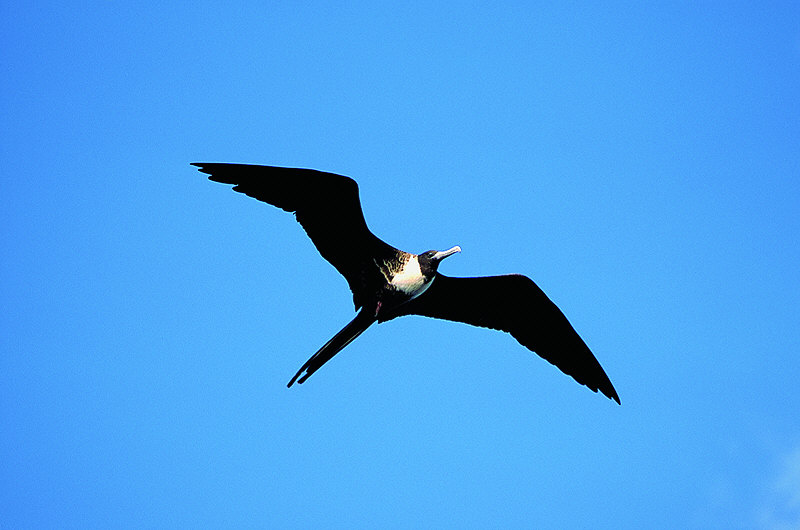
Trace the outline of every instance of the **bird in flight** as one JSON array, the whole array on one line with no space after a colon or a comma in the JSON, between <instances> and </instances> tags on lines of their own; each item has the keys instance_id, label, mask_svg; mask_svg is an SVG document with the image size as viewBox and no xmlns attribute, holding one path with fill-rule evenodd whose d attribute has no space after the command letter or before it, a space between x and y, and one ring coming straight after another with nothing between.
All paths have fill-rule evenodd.
<instances>
[{"instance_id":1,"label":"bird in flight","mask_svg":"<svg viewBox=\"0 0 800 530\"><path fill-rule=\"evenodd\" d=\"M322 366L374 323L381 323L405 315L419 315L458 322L508 332L521 344L537 354L583 385L620 403L618 394L600 364L560 310L530 278L519 274L479 277L450 277L437 272L442 259L462 251L458 245L443 251L430 250L417 255L399 250L379 239L368 229L361 207L357 183L350 177L308 169L225 163L192 163L212 181L232 185L233 190L293 213L321 255L343 275L350 288L357 313L354 319L318 350L300 369L287 385L301 384Z\"/></svg>"}]
</instances>

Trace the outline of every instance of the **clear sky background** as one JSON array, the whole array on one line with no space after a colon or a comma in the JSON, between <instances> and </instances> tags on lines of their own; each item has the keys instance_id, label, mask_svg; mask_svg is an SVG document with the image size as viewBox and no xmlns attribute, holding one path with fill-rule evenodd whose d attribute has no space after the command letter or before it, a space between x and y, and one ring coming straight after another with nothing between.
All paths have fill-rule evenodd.
<instances>
[{"instance_id":1,"label":"clear sky background","mask_svg":"<svg viewBox=\"0 0 800 530\"><path fill-rule=\"evenodd\" d=\"M800 13L797 2L595 2L509 3L415 2L193 3L3 2L0 13L0 520L1 527L258 527L797 528L800 523ZM345 174L357 179L370 229L392 245L414 252L460 245L464 251L441 266L446 275L526 273L561 307L603 365L622 398L622 407L584 388L501 333L414 316L373 327L299 388L284 386L302 363L354 315L347 283L318 254L292 216L210 182L188 164L193 161L226 161L309 167Z\"/></svg>"}]
</instances>

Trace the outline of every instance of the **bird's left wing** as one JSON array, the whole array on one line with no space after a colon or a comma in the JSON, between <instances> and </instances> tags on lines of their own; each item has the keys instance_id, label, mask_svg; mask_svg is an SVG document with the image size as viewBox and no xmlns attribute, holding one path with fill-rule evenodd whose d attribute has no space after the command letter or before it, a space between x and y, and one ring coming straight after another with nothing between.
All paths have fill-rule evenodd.
<instances>
[{"instance_id":1,"label":"bird's left wing","mask_svg":"<svg viewBox=\"0 0 800 530\"><path fill-rule=\"evenodd\" d=\"M294 214L322 256L334 266L346 279L355 297L361 289L365 273L379 274L372 259L397 251L375 236L367 227L360 203L358 185L353 179L345 176L308 169L241 164L217 163L193 163L200 171L209 175L210 180L234 186L234 190ZM357 309L362 301L355 299Z\"/></svg>"},{"instance_id":2,"label":"bird's left wing","mask_svg":"<svg viewBox=\"0 0 800 530\"><path fill-rule=\"evenodd\" d=\"M599 391L619 403L618 394L600 364L561 311L530 278L522 275L511 275L465 278L453 278L438 273L429 289L422 295L399 307L381 320L387 320L404 315L418 315L461 322L508 332L523 345L594 391Z\"/></svg>"}]
</instances>

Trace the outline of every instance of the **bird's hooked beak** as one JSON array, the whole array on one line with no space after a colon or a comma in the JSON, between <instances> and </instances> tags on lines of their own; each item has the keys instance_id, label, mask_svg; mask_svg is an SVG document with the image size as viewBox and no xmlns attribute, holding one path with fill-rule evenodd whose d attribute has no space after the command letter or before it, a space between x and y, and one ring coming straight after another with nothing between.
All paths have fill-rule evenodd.
<instances>
[{"instance_id":1,"label":"bird's hooked beak","mask_svg":"<svg viewBox=\"0 0 800 530\"><path fill-rule=\"evenodd\" d=\"M445 258L455 253L461 253L461 246L455 246L447 250L441 251L436 252L432 257L434 261L440 261Z\"/></svg>"}]
</instances>

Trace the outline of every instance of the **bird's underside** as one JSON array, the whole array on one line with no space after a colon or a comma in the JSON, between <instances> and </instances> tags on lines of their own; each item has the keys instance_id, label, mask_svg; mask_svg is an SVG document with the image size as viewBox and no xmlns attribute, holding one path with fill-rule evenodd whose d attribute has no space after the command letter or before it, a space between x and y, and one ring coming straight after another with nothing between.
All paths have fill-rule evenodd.
<instances>
[{"instance_id":1,"label":"bird's underside","mask_svg":"<svg viewBox=\"0 0 800 530\"><path fill-rule=\"evenodd\" d=\"M418 315L454 321L508 332L520 343L595 392L599 391L619 403L617 392L597 360L560 310L529 277L521 275L455 278L438 273L439 263L446 257L461 250L457 247L441 252L430 251L417 255L400 251L379 239L368 228L361 209L357 183L348 177L307 169L224 163L192 163L212 181L233 185L235 190L294 214L318 250L347 280L358 313L355 318L316 352L289 382L301 384L325 363L373 324L406 315Z\"/></svg>"}]
</instances>

